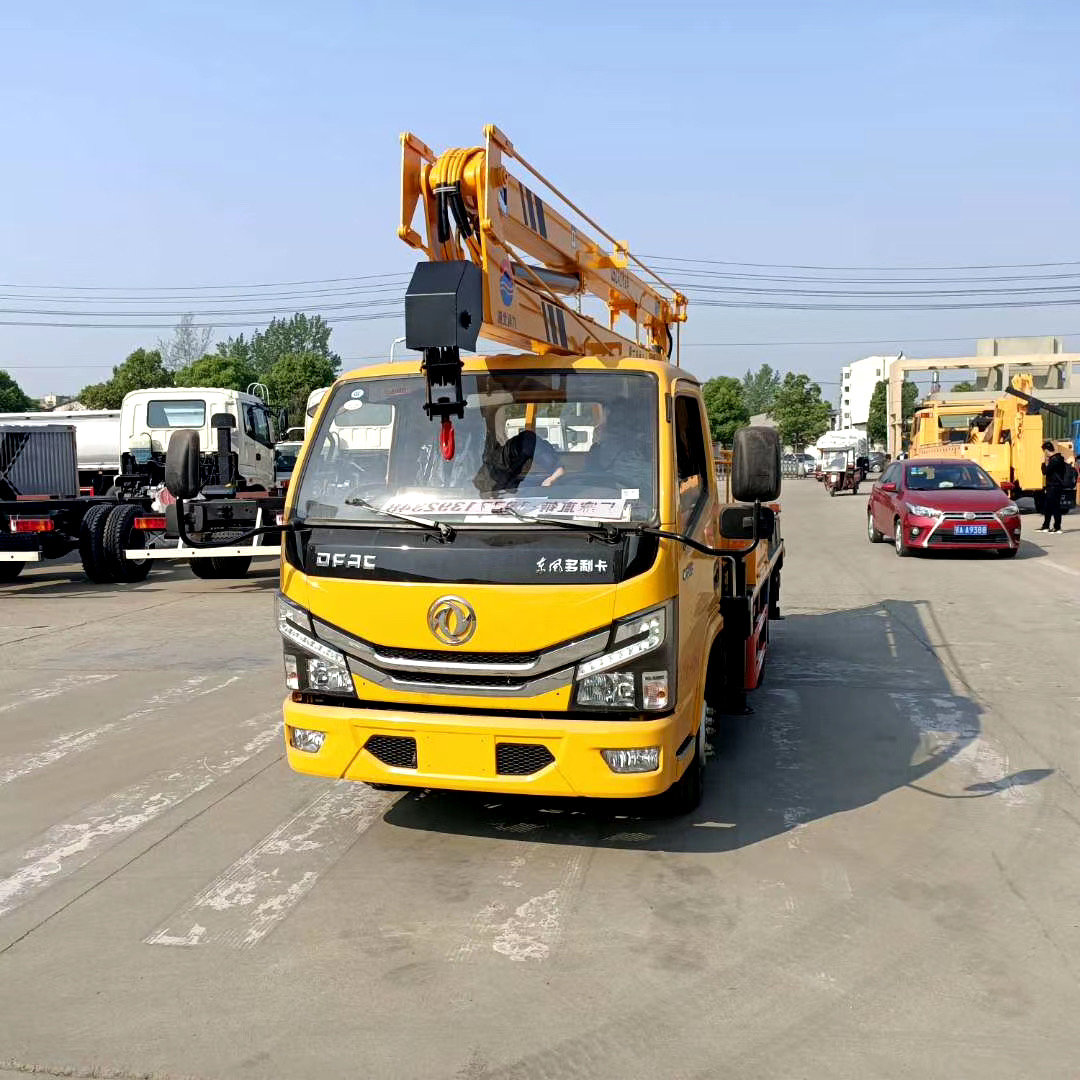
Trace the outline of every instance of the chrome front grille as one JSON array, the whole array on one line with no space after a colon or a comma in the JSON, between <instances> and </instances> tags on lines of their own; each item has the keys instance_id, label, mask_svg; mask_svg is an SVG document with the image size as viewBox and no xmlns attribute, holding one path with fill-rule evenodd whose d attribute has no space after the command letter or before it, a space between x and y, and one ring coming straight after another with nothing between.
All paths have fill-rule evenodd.
<instances>
[{"instance_id":1,"label":"chrome front grille","mask_svg":"<svg viewBox=\"0 0 1080 1080\"><path fill-rule=\"evenodd\" d=\"M534 697L570 684L576 664L602 652L608 643L610 631L606 628L539 652L459 652L455 650L415 649L371 643L314 618L313 623L316 636L327 644L345 653L353 674L374 684L417 695Z\"/></svg>"}]
</instances>

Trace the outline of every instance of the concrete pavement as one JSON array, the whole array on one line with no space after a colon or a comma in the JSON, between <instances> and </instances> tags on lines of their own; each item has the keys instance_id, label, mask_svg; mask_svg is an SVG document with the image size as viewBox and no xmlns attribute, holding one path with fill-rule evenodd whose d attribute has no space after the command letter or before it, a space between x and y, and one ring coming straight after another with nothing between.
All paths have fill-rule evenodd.
<instances>
[{"instance_id":1,"label":"concrete pavement","mask_svg":"<svg viewBox=\"0 0 1080 1080\"><path fill-rule=\"evenodd\" d=\"M783 497L789 556L765 687L753 696L755 714L726 724L709 769L706 804L688 820L653 820L634 808L387 793L300 777L285 767L278 731L283 678L273 616L276 572L264 568L241 582L203 582L176 568L131 589L89 587L73 567L35 569L0 593L0 1076L338 1078L539 1078L1003 1077L1075 1078L1080 1071L1075 1019L1080 1009L1080 703L1075 658L1080 622L1080 532L1035 538L1011 561L976 555L906 559L865 541L865 498L829 497L813 480L790 480Z\"/></svg>"}]
</instances>

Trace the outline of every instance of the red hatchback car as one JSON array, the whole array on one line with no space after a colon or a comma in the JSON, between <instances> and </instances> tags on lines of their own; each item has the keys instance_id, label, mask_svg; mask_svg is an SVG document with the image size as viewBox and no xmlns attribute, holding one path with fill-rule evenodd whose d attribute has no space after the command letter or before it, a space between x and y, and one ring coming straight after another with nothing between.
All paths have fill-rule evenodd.
<instances>
[{"instance_id":1,"label":"red hatchback car","mask_svg":"<svg viewBox=\"0 0 1080 1080\"><path fill-rule=\"evenodd\" d=\"M958 459L915 459L896 462L889 466L873 488L868 503L867 530L870 543L878 543L891 535L897 555L905 556L914 550L994 550L1004 557L1016 556L1021 538L1021 521L1018 507L978 464Z\"/></svg>"}]
</instances>

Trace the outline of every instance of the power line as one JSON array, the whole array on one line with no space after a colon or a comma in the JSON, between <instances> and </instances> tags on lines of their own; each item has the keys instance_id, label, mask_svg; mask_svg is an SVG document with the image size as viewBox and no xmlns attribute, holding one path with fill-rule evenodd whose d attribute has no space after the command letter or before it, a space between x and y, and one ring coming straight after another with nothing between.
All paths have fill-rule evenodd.
<instances>
[{"instance_id":1,"label":"power line","mask_svg":"<svg viewBox=\"0 0 1080 1080\"><path fill-rule=\"evenodd\" d=\"M157 329L171 330L176 328L175 322L161 323L113 323L68 321L64 322L25 320L0 320L0 326L22 326L91 329ZM323 320L329 324L364 321L373 321L403 318L403 312L333 316ZM263 320L239 321L190 324L192 329L209 329L244 328L263 325L264 319Z\"/></svg>"},{"instance_id":2,"label":"power line","mask_svg":"<svg viewBox=\"0 0 1080 1080\"><path fill-rule=\"evenodd\" d=\"M682 342L681 348L781 347L895 344L904 345L933 343L938 344L973 340L971 335L950 337L914 338L849 339L829 340L787 341L702 342ZM1054 333L1039 333L1014 336L1041 337L1062 337L1080 334L1080 330L1075 331L1061 331Z\"/></svg>"},{"instance_id":3,"label":"power line","mask_svg":"<svg viewBox=\"0 0 1080 1080\"><path fill-rule=\"evenodd\" d=\"M1 289L71 290L85 292L109 291L116 292L143 292L148 291L171 292L185 292L208 291L222 292L241 290L335 284L372 280L400 275L407 276L412 271L399 271L369 275L263 283L224 285L146 286L49 285L15 284L0 284Z\"/></svg>"},{"instance_id":4,"label":"power line","mask_svg":"<svg viewBox=\"0 0 1080 1080\"><path fill-rule=\"evenodd\" d=\"M747 262L714 259L686 258L654 254L638 256L641 258L673 263L712 265L769 269L809 270L830 271L918 272L1015 269L1030 269L1069 266L1080 266L1080 260L1025 263L910 266L848 266L801 264L786 264Z\"/></svg>"}]
</instances>

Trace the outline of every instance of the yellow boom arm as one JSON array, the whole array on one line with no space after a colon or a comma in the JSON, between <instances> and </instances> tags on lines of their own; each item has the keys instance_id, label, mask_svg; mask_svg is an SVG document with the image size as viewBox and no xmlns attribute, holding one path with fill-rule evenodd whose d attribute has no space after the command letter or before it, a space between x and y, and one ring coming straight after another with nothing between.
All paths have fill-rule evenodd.
<instances>
[{"instance_id":1,"label":"yellow boom arm","mask_svg":"<svg viewBox=\"0 0 1080 1080\"><path fill-rule=\"evenodd\" d=\"M437 263L469 260L481 269L483 284L483 335L502 344L536 353L579 354L613 357L678 356L673 328L686 319L686 299L583 213L516 152L508 138L491 124L484 129L484 146L453 149L437 156L413 134L402 134L402 195L399 237ZM610 247L591 237L510 172L505 163L514 160L567 208L596 230ZM607 307L607 325L570 307L562 297L585 295L599 299ZM636 330L633 339L615 330L620 315L630 318ZM423 212L423 233L412 226L419 206Z\"/></svg>"}]
</instances>

